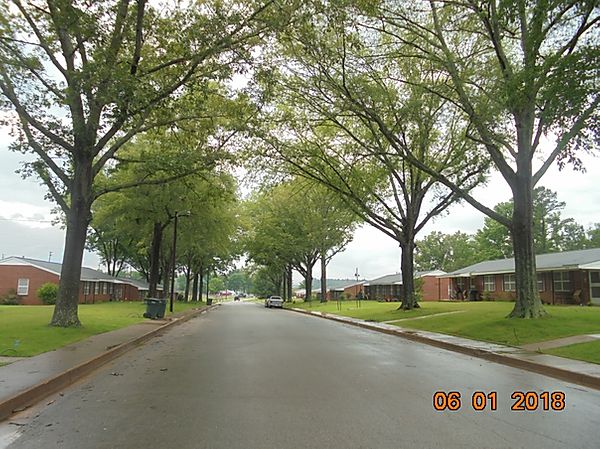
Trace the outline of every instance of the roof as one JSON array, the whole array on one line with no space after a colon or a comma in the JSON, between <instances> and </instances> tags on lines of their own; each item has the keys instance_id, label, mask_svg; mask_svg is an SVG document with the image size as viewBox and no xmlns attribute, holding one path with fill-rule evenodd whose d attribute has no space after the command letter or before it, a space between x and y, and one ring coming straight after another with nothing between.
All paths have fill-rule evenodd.
<instances>
[{"instance_id":1,"label":"roof","mask_svg":"<svg viewBox=\"0 0 600 449\"><path fill-rule=\"evenodd\" d=\"M25 265L32 266L51 273L60 276L62 265L61 263L44 261L22 257L11 256L7 258L0 260L0 265L6 265L10 266L19 265ZM86 267L82 267L80 281L96 282L101 281L115 283L129 283L136 286L138 286L132 282L132 280L114 277L106 273Z\"/></svg>"},{"instance_id":2,"label":"roof","mask_svg":"<svg viewBox=\"0 0 600 449\"><path fill-rule=\"evenodd\" d=\"M356 286L364 285L368 282L365 280L357 282L356 281L334 288L328 289L334 291L343 292L345 289Z\"/></svg>"},{"instance_id":3,"label":"roof","mask_svg":"<svg viewBox=\"0 0 600 449\"><path fill-rule=\"evenodd\" d=\"M402 273L397 273L388 275L387 275L371 280L364 284L365 286L380 285L402 285ZM446 274L446 272L439 270L431 270L427 271L418 271L414 273L414 278L421 278L425 276L440 276Z\"/></svg>"},{"instance_id":4,"label":"roof","mask_svg":"<svg viewBox=\"0 0 600 449\"><path fill-rule=\"evenodd\" d=\"M138 290L149 290L149 283L144 280L129 278L122 277L118 277L118 279L125 283L128 283L138 288ZM157 289L160 290L164 287L161 284L157 284Z\"/></svg>"},{"instance_id":5,"label":"roof","mask_svg":"<svg viewBox=\"0 0 600 449\"><path fill-rule=\"evenodd\" d=\"M600 269L600 248L545 254L536 255L536 265L537 271L567 270L582 269L591 269L596 270ZM443 277L466 277L476 275L510 273L514 273L514 258L503 259L480 262L444 275Z\"/></svg>"}]
</instances>

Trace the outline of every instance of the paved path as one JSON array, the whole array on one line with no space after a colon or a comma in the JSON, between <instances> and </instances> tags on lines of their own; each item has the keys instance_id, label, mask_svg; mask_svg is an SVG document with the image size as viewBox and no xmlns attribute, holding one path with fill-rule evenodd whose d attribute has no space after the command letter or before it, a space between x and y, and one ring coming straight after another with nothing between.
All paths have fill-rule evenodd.
<instances>
[{"instance_id":1,"label":"paved path","mask_svg":"<svg viewBox=\"0 0 600 449\"><path fill-rule=\"evenodd\" d=\"M454 314L459 313L464 313L464 311L462 310L457 310L459 311L444 312L427 315L416 317L409 318L405 318L393 320L384 321L382 322L388 324L395 323L410 320L426 319L428 318Z\"/></svg>"},{"instance_id":2,"label":"paved path","mask_svg":"<svg viewBox=\"0 0 600 449\"><path fill-rule=\"evenodd\" d=\"M283 449L476 448L560 448L597 449L600 438L600 392L528 372L388 335L300 314L264 308L256 304L233 303L181 325L111 363L51 401L21 426L22 435L9 449L44 448L78 449L139 448ZM513 392L565 392L566 404L564 411L511 411ZM463 405L458 411L434 411L432 399L436 391L460 391ZM474 411L469 400L475 391L497 394L497 410Z\"/></svg>"},{"instance_id":3,"label":"paved path","mask_svg":"<svg viewBox=\"0 0 600 449\"><path fill-rule=\"evenodd\" d=\"M524 345L521 346L521 348L531 351L535 351L544 350L566 346L574 344L583 343L599 340L600 338L600 334L589 334L587 335L580 335L546 341Z\"/></svg>"}]
</instances>

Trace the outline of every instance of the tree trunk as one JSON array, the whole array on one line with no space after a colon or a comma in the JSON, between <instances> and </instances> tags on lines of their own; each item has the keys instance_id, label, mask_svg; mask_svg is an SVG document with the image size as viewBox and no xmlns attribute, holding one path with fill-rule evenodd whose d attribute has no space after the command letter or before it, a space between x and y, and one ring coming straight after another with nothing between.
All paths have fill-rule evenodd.
<instances>
[{"instance_id":1,"label":"tree trunk","mask_svg":"<svg viewBox=\"0 0 600 449\"><path fill-rule=\"evenodd\" d=\"M200 267L199 272L199 298L201 302L202 300L202 291L204 279L204 271L203 267Z\"/></svg>"},{"instance_id":2,"label":"tree trunk","mask_svg":"<svg viewBox=\"0 0 600 449\"><path fill-rule=\"evenodd\" d=\"M401 309L406 310L410 310L414 308L418 308L419 306L416 300L414 280L414 247L415 249L414 239L409 239L408 243L400 243L401 251L401 265L402 283L403 291Z\"/></svg>"},{"instance_id":3,"label":"tree trunk","mask_svg":"<svg viewBox=\"0 0 600 449\"><path fill-rule=\"evenodd\" d=\"M306 290L305 301L310 302L312 299L312 282L313 278L312 273L312 268L311 266L309 270L308 266L306 271L305 278L305 286Z\"/></svg>"},{"instance_id":4,"label":"tree trunk","mask_svg":"<svg viewBox=\"0 0 600 449\"><path fill-rule=\"evenodd\" d=\"M531 176L518 175L513 190L514 207L512 221L512 228L511 232L515 263L515 277L516 299L514 308L508 316L512 318L536 318L546 314L538 293L533 231L533 193L531 183Z\"/></svg>"},{"instance_id":5,"label":"tree trunk","mask_svg":"<svg viewBox=\"0 0 600 449\"><path fill-rule=\"evenodd\" d=\"M288 266L287 271L287 275L286 275L288 287L288 291L289 297L288 299L291 303L292 299L292 287L293 283L292 276L292 267L290 266Z\"/></svg>"},{"instance_id":6,"label":"tree trunk","mask_svg":"<svg viewBox=\"0 0 600 449\"><path fill-rule=\"evenodd\" d=\"M198 300L198 295L199 277L199 273L195 272L193 276L192 295L192 301L197 302Z\"/></svg>"},{"instance_id":7,"label":"tree trunk","mask_svg":"<svg viewBox=\"0 0 600 449\"><path fill-rule=\"evenodd\" d=\"M321 264L321 302L326 302L327 300L326 294L327 296L326 268L327 264L326 257L325 253L322 253L320 258Z\"/></svg>"},{"instance_id":8,"label":"tree trunk","mask_svg":"<svg viewBox=\"0 0 600 449\"><path fill-rule=\"evenodd\" d=\"M185 286L184 299L186 303L188 300L190 287L191 279L191 270L188 265L186 269L185 274L185 278L186 282Z\"/></svg>"},{"instance_id":9,"label":"tree trunk","mask_svg":"<svg viewBox=\"0 0 600 449\"><path fill-rule=\"evenodd\" d=\"M151 247L150 260L149 292L148 294L150 298L157 298L157 288L159 276L160 262L160 254L162 239L163 228L161 222L154 222L153 235Z\"/></svg>"},{"instance_id":10,"label":"tree trunk","mask_svg":"<svg viewBox=\"0 0 600 449\"><path fill-rule=\"evenodd\" d=\"M209 298L209 288L210 272L210 268L207 269L206 280L206 303L207 305L211 305L212 304L212 300L213 299Z\"/></svg>"},{"instance_id":11,"label":"tree trunk","mask_svg":"<svg viewBox=\"0 0 600 449\"><path fill-rule=\"evenodd\" d=\"M82 160L76 160L74 166L75 170L70 195L70 208L66 211L67 225L62 267L56 304L50 324L59 327L77 327L81 325L78 316L78 308L82 261L87 235L88 226L91 219L92 187L92 161Z\"/></svg>"},{"instance_id":12,"label":"tree trunk","mask_svg":"<svg viewBox=\"0 0 600 449\"><path fill-rule=\"evenodd\" d=\"M59 289L56 303L51 321L51 326L64 327L77 327L81 325L78 316L78 307L80 286L81 270L84 249L90 213L90 209L85 210L85 206L78 208L72 208L67 217L67 224L64 253L59 284Z\"/></svg>"}]
</instances>

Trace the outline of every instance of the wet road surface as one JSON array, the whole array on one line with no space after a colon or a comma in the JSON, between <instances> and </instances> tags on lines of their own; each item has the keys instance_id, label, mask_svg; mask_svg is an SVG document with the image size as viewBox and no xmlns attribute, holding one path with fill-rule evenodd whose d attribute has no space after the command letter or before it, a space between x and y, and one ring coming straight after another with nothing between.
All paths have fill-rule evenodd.
<instances>
[{"instance_id":1,"label":"wet road surface","mask_svg":"<svg viewBox=\"0 0 600 449\"><path fill-rule=\"evenodd\" d=\"M62 448L66 449L143 448L214 449L383 448L599 448L600 434L600 392L535 374L383 334L286 311L267 309L253 303L230 303L175 328L127 354L57 396L20 427L20 435L8 448ZM455 411L435 411L432 398L437 391L461 393L461 406ZM532 408L534 396L539 398L537 411L512 411L514 391L531 392L529 399ZM564 392L564 411L543 410L542 392ZM470 400L475 391L496 395L496 411L491 411L490 398L483 411L475 411ZM560 408L561 402L549 403L549 408Z\"/></svg>"}]
</instances>

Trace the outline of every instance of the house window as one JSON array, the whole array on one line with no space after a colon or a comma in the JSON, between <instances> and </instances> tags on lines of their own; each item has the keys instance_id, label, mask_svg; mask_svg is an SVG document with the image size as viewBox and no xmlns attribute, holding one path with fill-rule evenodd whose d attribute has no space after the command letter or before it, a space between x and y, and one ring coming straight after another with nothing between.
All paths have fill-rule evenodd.
<instances>
[{"instance_id":1,"label":"house window","mask_svg":"<svg viewBox=\"0 0 600 449\"><path fill-rule=\"evenodd\" d=\"M100 292L100 284L101 283L97 282L95 283L94 284L94 294L99 294Z\"/></svg>"},{"instance_id":2,"label":"house window","mask_svg":"<svg viewBox=\"0 0 600 449\"><path fill-rule=\"evenodd\" d=\"M544 284L544 279L542 274L538 273L537 276L537 281L538 291L541 292L545 291Z\"/></svg>"},{"instance_id":3,"label":"house window","mask_svg":"<svg viewBox=\"0 0 600 449\"><path fill-rule=\"evenodd\" d=\"M455 283L456 281L456 286L458 290L463 291L465 288L465 279L463 278L456 278Z\"/></svg>"},{"instance_id":4,"label":"house window","mask_svg":"<svg viewBox=\"0 0 600 449\"><path fill-rule=\"evenodd\" d=\"M569 292L571 289L570 273L567 271L561 271L559 272L554 272L553 275L554 290L558 292Z\"/></svg>"},{"instance_id":5,"label":"house window","mask_svg":"<svg viewBox=\"0 0 600 449\"><path fill-rule=\"evenodd\" d=\"M83 282L83 294L85 295L89 295L90 293L90 283L88 282Z\"/></svg>"},{"instance_id":6,"label":"house window","mask_svg":"<svg viewBox=\"0 0 600 449\"><path fill-rule=\"evenodd\" d=\"M504 291L510 292L514 292L516 288L515 281L515 275L513 274L505 274L503 278L503 287Z\"/></svg>"},{"instance_id":7,"label":"house window","mask_svg":"<svg viewBox=\"0 0 600 449\"><path fill-rule=\"evenodd\" d=\"M488 275L484 276L484 291L488 291L490 292L495 291L495 276L493 275Z\"/></svg>"},{"instance_id":8,"label":"house window","mask_svg":"<svg viewBox=\"0 0 600 449\"><path fill-rule=\"evenodd\" d=\"M17 291L17 295L23 296L27 296L28 295L29 285L29 279L27 278L20 278L19 280L18 278Z\"/></svg>"}]
</instances>

